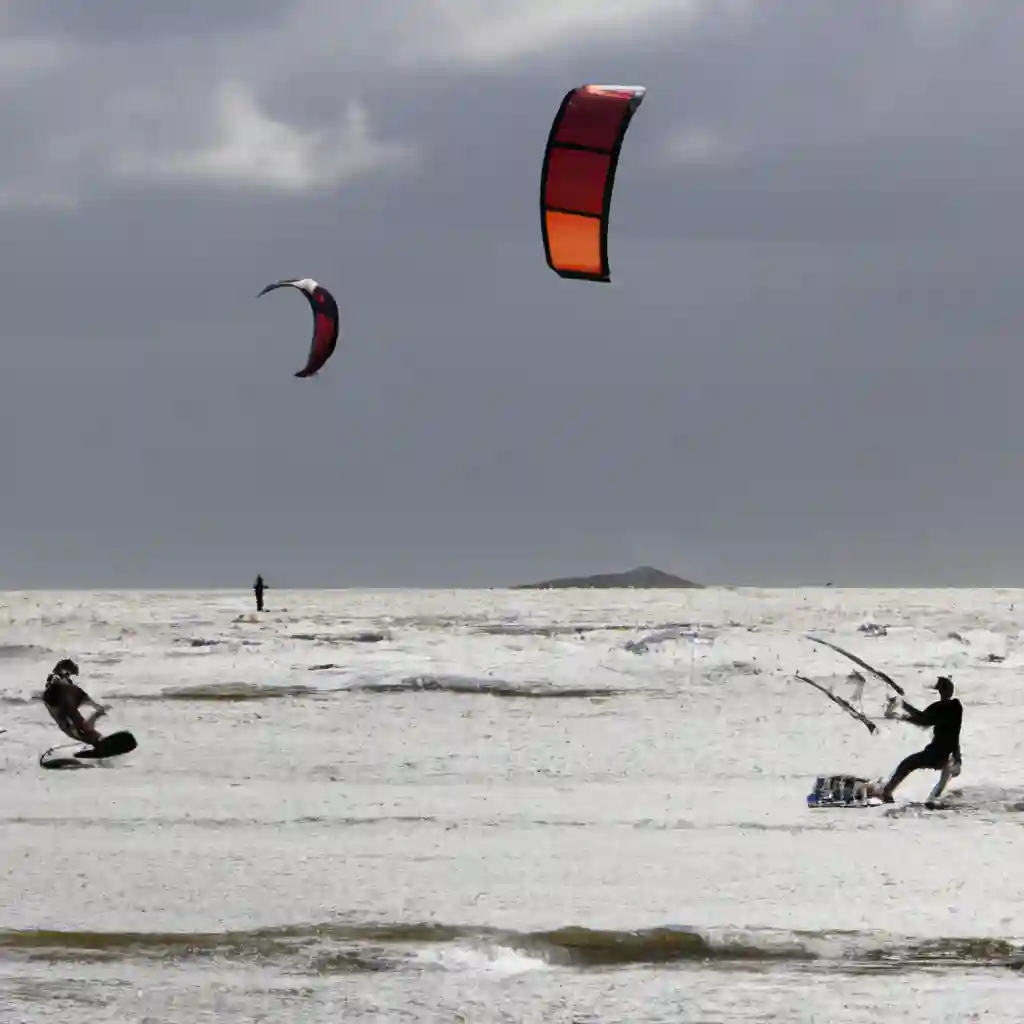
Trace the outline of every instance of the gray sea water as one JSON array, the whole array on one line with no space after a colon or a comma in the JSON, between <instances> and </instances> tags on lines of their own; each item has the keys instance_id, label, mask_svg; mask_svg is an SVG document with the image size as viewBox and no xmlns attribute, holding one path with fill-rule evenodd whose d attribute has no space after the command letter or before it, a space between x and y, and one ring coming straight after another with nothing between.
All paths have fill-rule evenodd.
<instances>
[{"instance_id":1,"label":"gray sea water","mask_svg":"<svg viewBox=\"0 0 1024 1024\"><path fill-rule=\"evenodd\" d=\"M1019 1020L1024 1002L1024 752L1021 748L1024 591L705 590L701 591L400 591L268 592L268 611L257 617L248 593L0 593L0 996L0 1021L225 1022L449 1021L454 1022L924 1021ZM862 703L879 728L875 735L793 675L798 670L850 697L849 661L805 639L809 631L838 643L894 676L920 708L937 673L951 673L965 706L964 766L942 810L922 806L935 774L911 776L892 807L812 810L804 802L817 774L835 771L881 777L927 739L919 729L882 719L885 685L869 678ZM103 730L130 729L140 741L136 752L83 771L43 771L37 757L62 738L37 699L48 669L62 655L79 660L82 686L112 708Z\"/></svg>"}]
</instances>

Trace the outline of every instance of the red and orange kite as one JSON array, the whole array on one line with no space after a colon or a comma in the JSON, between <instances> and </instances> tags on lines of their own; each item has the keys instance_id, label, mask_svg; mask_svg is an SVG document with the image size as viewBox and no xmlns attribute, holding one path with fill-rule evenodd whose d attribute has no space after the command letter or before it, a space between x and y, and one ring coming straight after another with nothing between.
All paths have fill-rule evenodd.
<instances>
[{"instance_id":1,"label":"red and orange kite","mask_svg":"<svg viewBox=\"0 0 1024 1024\"><path fill-rule=\"evenodd\" d=\"M561 277L606 282L610 280L607 246L607 235L610 206L620 148L631 118L644 98L646 88L637 86L584 85L567 92L553 122L544 156L541 183L541 226L548 265Z\"/></svg>"}]
</instances>

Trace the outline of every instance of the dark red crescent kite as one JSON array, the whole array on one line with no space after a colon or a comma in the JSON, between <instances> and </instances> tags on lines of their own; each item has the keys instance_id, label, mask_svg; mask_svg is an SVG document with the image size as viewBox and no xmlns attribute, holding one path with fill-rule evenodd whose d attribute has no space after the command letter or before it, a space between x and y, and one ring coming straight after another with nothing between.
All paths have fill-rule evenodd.
<instances>
[{"instance_id":1,"label":"dark red crescent kite","mask_svg":"<svg viewBox=\"0 0 1024 1024\"><path fill-rule=\"evenodd\" d=\"M301 378L315 375L323 366L335 351L339 330L339 314L337 304L331 293L314 280L308 278L283 280L268 285L260 292L258 297L278 288L291 287L298 289L305 295L311 307L314 318L313 336L306 366L294 375Z\"/></svg>"}]
</instances>

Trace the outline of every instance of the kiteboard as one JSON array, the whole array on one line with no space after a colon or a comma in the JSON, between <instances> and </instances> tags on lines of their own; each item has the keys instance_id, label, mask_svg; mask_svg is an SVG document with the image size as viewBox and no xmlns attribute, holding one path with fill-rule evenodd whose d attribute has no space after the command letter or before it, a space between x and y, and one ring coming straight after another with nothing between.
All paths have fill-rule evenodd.
<instances>
[{"instance_id":1,"label":"kiteboard","mask_svg":"<svg viewBox=\"0 0 1024 1024\"><path fill-rule=\"evenodd\" d=\"M70 756L64 755L54 756L55 751L66 749L69 745L51 747L40 756L39 763L41 767L49 769L76 769L93 767L89 762L108 759L126 754L136 749L137 742L133 734L125 729L102 738L98 743L81 748Z\"/></svg>"},{"instance_id":2,"label":"kiteboard","mask_svg":"<svg viewBox=\"0 0 1024 1024\"><path fill-rule=\"evenodd\" d=\"M847 774L827 774L817 776L812 792L806 798L807 806L812 809L835 808L860 808L881 806L883 802L878 794L881 790L883 783Z\"/></svg>"}]
</instances>

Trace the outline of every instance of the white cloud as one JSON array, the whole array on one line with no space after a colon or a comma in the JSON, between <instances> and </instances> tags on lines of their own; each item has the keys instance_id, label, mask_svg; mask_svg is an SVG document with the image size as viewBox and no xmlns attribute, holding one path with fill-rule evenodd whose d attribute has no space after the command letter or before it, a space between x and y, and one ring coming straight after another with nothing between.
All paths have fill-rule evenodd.
<instances>
[{"instance_id":1,"label":"white cloud","mask_svg":"<svg viewBox=\"0 0 1024 1024\"><path fill-rule=\"evenodd\" d=\"M729 139L720 131L712 128L700 126L693 126L675 132L668 138L664 150L664 157L667 163L690 166L720 165L733 162L739 158L741 151L739 144Z\"/></svg>"},{"instance_id":2,"label":"white cloud","mask_svg":"<svg viewBox=\"0 0 1024 1024\"><path fill-rule=\"evenodd\" d=\"M751 0L432 0L420 31L400 43L397 55L400 63L437 59L455 59L471 65L498 63L549 50L557 45L575 49L596 41L617 41L628 46L638 38L655 33L664 19L692 25L708 14L741 16L750 9Z\"/></svg>"},{"instance_id":3,"label":"white cloud","mask_svg":"<svg viewBox=\"0 0 1024 1024\"><path fill-rule=\"evenodd\" d=\"M919 19L926 21L931 20L935 21L942 25L949 25L968 13L967 8L972 6L964 0L913 0L913 10Z\"/></svg>"},{"instance_id":4,"label":"white cloud","mask_svg":"<svg viewBox=\"0 0 1024 1024\"><path fill-rule=\"evenodd\" d=\"M30 82L36 78L45 76L59 68L67 56L66 48L53 41L42 39L0 39L0 89Z\"/></svg>"},{"instance_id":5,"label":"white cloud","mask_svg":"<svg viewBox=\"0 0 1024 1024\"><path fill-rule=\"evenodd\" d=\"M697 28L711 22L729 27L742 21L755 8L756 0L388 0L374 3L363 0L296 0L281 22L237 40L235 55L264 81L278 75L292 75L296 69L329 68L338 73L378 79L423 66L476 69L503 66L516 61L557 51L562 58L596 44L612 44L628 62L644 58L636 43L668 34L682 39Z\"/></svg>"},{"instance_id":6,"label":"white cloud","mask_svg":"<svg viewBox=\"0 0 1024 1024\"><path fill-rule=\"evenodd\" d=\"M302 193L337 185L376 171L411 169L419 158L416 149L403 143L375 138L364 105L350 100L341 123L304 130L270 117L243 84L233 83L223 87L214 106L213 138L204 144L168 152L124 151L113 160L113 171L120 176L160 182L204 182L241 185L293 193Z\"/></svg>"},{"instance_id":7,"label":"white cloud","mask_svg":"<svg viewBox=\"0 0 1024 1024\"><path fill-rule=\"evenodd\" d=\"M678 44L679 52L709 31L752 32L743 64L723 68L723 82L702 110L660 91L658 97L670 119L699 119L662 143L657 159L687 166L714 165L739 158L738 137L750 148L836 144L905 133L909 111L928 110L937 91L947 90L944 117L957 110L964 79L954 72L964 58L989 46L1012 47L1012 32L999 35L965 0L909 0L893 23L901 31L844 38L832 73L809 87L793 55L834 45L828 37L804 39L799 18L758 0L284 0L275 18L245 19L214 34L169 35L155 23L152 33L135 32L130 39L104 33L18 36L4 21L0 4L0 205L60 205L118 183L233 185L294 195L342 185L361 176L412 169L420 156L407 138L382 137L363 104L377 92L410 92L434 69L467 75L534 57L551 57L580 74L576 54L595 44L614 52L601 74L643 82L653 42ZM1018 65L1004 54L997 60L971 59L980 86L1013 98ZM272 96L275 103L299 98L298 116L265 106ZM724 116L731 135L700 123ZM985 32L960 32L958 19L983 25ZM906 10L913 11L912 33L906 33ZM313 109L331 113L313 121Z\"/></svg>"},{"instance_id":8,"label":"white cloud","mask_svg":"<svg viewBox=\"0 0 1024 1024\"><path fill-rule=\"evenodd\" d=\"M420 153L408 140L380 137L364 105L365 96L427 66L485 68L556 50L567 54L594 42L612 42L637 59L637 40L666 29L686 31L706 16L743 13L753 0L396 0L368 4L359 0L290 0L275 19L244 21L215 37L133 33L130 39L104 33L19 36L9 29L0 44L0 206L64 206L112 185L131 181L162 185L238 186L296 195L334 187L367 175L414 169ZM319 121L294 118L264 106L267 97L286 97L318 80L328 83L336 112Z\"/></svg>"},{"instance_id":9,"label":"white cloud","mask_svg":"<svg viewBox=\"0 0 1024 1024\"><path fill-rule=\"evenodd\" d=\"M50 189L44 185L23 183L0 184L0 209L45 210L64 210L73 209L76 204L75 197L69 193Z\"/></svg>"}]
</instances>

